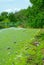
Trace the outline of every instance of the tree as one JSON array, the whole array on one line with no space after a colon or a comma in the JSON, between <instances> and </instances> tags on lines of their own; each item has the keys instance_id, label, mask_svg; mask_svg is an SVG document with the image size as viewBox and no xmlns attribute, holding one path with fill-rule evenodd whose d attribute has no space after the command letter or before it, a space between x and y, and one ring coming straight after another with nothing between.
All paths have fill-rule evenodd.
<instances>
[{"instance_id":1,"label":"tree","mask_svg":"<svg viewBox=\"0 0 44 65\"><path fill-rule=\"evenodd\" d=\"M44 0L31 0L31 1L33 4L32 8L27 9L29 10L29 13L28 13L30 20L29 18L29 22L31 26L31 27L38 28L43 28L44 26Z\"/></svg>"},{"instance_id":2,"label":"tree","mask_svg":"<svg viewBox=\"0 0 44 65\"><path fill-rule=\"evenodd\" d=\"M8 17L11 23L12 22L16 22L15 15L15 14L11 12L12 13L9 13Z\"/></svg>"},{"instance_id":3,"label":"tree","mask_svg":"<svg viewBox=\"0 0 44 65\"><path fill-rule=\"evenodd\" d=\"M2 12L1 15L2 18L4 19L8 17L8 12Z\"/></svg>"}]
</instances>

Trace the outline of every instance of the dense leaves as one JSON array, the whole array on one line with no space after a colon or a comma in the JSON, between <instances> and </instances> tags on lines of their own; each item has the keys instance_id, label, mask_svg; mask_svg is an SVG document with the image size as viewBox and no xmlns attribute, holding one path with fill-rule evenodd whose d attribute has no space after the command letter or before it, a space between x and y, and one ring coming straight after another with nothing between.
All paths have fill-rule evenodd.
<instances>
[{"instance_id":1,"label":"dense leaves","mask_svg":"<svg viewBox=\"0 0 44 65\"><path fill-rule=\"evenodd\" d=\"M44 28L44 0L29 0L32 2L33 6L32 7L28 7L27 9L20 10L20 11L15 13L11 12L11 13L6 12L2 12L0 15L0 26L3 27L12 27L10 26L15 27L27 27L25 28L29 27L30 29L30 27L35 28Z\"/></svg>"}]
</instances>

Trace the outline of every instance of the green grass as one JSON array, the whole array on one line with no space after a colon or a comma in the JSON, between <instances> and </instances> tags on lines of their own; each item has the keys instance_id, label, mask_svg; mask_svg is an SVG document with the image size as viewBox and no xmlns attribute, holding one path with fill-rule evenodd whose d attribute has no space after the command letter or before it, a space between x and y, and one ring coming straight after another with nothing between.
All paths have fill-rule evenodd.
<instances>
[{"instance_id":1,"label":"green grass","mask_svg":"<svg viewBox=\"0 0 44 65\"><path fill-rule=\"evenodd\" d=\"M41 48L43 47L44 48L43 44L44 46L44 41L40 41L40 45L41 46L37 47L36 46L32 44L33 40L35 40L35 36L39 34L40 30L41 29L25 29L11 28L7 28L9 29L6 29L2 30L4 29L0 30L0 65L36 65L36 63L39 63L39 65L42 65L42 63L41 59L44 55L41 55ZM30 61L29 62L29 58L33 57L31 58L34 58ZM42 43L42 44L41 45L41 43Z\"/></svg>"}]
</instances>

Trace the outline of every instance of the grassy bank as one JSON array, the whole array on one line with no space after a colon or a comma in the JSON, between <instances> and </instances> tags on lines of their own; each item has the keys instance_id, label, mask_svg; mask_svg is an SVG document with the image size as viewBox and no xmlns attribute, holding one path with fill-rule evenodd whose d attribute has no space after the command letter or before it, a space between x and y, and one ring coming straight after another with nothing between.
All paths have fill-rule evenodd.
<instances>
[{"instance_id":1,"label":"grassy bank","mask_svg":"<svg viewBox=\"0 0 44 65\"><path fill-rule=\"evenodd\" d=\"M43 64L44 56L44 30L43 32L44 28L43 30L39 29L32 29L18 28L6 28L8 29L4 29L0 30L0 65L42 65Z\"/></svg>"}]
</instances>

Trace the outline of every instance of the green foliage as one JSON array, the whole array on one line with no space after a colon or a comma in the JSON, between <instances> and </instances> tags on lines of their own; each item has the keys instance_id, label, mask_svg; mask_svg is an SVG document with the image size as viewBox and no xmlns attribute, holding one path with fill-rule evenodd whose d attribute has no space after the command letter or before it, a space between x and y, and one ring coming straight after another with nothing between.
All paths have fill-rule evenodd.
<instances>
[{"instance_id":1,"label":"green foliage","mask_svg":"<svg viewBox=\"0 0 44 65\"><path fill-rule=\"evenodd\" d=\"M0 15L0 22L4 22L5 23L10 27L12 26L13 27L19 27L17 26L24 27L28 28L26 27L31 28L29 27L34 28L44 28L44 0L29 0L32 2L33 6L32 7L28 7L27 9L20 10L20 11L15 13L11 12L11 13L6 12L2 12ZM6 23L9 22L10 24L10 26ZM11 24L12 24L12 25L11 26Z\"/></svg>"},{"instance_id":2,"label":"green foliage","mask_svg":"<svg viewBox=\"0 0 44 65\"><path fill-rule=\"evenodd\" d=\"M8 12L2 12L1 15L3 21L5 19L8 18Z\"/></svg>"},{"instance_id":3,"label":"green foliage","mask_svg":"<svg viewBox=\"0 0 44 65\"><path fill-rule=\"evenodd\" d=\"M31 1L35 7L36 6L41 7L41 5L43 5L44 1L44 0L31 0ZM43 7L44 7L44 6L43 6Z\"/></svg>"},{"instance_id":4,"label":"green foliage","mask_svg":"<svg viewBox=\"0 0 44 65\"><path fill-rule=\"evenodd\" d=\"M8 17L11 23L12 22L16 22L15 15L14 13L9 13Z\"/></svg>"}]
</instances>

